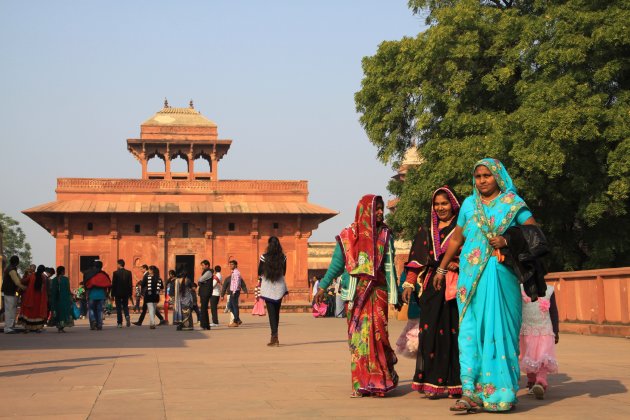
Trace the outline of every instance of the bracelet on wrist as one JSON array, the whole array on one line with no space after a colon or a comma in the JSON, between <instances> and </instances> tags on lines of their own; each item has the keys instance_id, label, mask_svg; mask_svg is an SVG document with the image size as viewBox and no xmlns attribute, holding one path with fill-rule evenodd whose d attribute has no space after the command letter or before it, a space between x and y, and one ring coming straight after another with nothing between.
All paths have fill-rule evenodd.
<instances>
[{"instance_id":1,"label":"bracelet on wrist","mask_svg":"<svg viewBox=\"0 0 630 420\"><path fill-rule=\"evenodd\" d=\"M405 282L407 281L403 282L402 287L404 288L408 288L415 289L415 285L407 282Z\"/></svg>"},{"instance_id":2,"label":"bracelet on wrist","mask_svg":"<svg viewBox=\"0 0 630 420\"><path fill-rule=\"evenodd\" d=\"M446 275L448 272L449 271L443 268L439 267L436 270L437 274Z\"/></svg>"}]
</instances>

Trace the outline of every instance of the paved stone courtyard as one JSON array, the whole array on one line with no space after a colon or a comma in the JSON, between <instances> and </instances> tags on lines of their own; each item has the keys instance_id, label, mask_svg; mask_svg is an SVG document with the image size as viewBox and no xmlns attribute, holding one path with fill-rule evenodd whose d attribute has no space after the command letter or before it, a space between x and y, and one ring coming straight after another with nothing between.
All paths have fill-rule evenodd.
<instances>
[{"instance_id":1,"label":"paved stone courtyard","mask_svg":"<svg viewBox=\"0 0 630 420\"><path fill-rule=\"evenodd\" d=\"M280 348L269 348L265 345L269 337L268 319L243 315L244 324L239 328L220 327L211 331L178 332L171 326L150 330L147 326L115 329L115 317L108 317L103 331L90 331L84 320L65 334L59 334L53 329L40 334L0 335L0 417L78 419L108 419L275 418L331 417L336 418L453 418L448 409L453 400L426 401L410 389L415 360L401 358L396 368L402 380L400 387L384 399L350 399L349 357L345 337L345 321L341 319L315 319L307 314L281 314ZM561 335L558 353L561 373L550 377L551 389L543 402L521 394L519 408L508 416L546 418L630 418L630 339L569 335ZM404 325L402 321L390 320L391 339L394 343ZM221 313L221 322L227 322L227 315ZM498 414L478 414L487 417Z\"/></svg>"}]
</instances>

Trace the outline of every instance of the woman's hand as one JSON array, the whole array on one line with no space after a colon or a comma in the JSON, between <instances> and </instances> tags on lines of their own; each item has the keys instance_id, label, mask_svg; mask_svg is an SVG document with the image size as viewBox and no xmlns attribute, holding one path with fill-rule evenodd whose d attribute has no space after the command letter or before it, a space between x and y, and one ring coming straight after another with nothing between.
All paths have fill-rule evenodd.
<instances>
[{"instance_id":1,"label":"woman's hand","mask_svg":"<svg viewBox=\"0 0 630 420\"><path fill-rule=\"evenodd\" d=\"M441 290L442 284L444 283L445 277L443 274L436 273L433 278L433 285L436 290Z\"/></svg>"},{"instance_id":2,"label":"woman's hand","mask_svg":"<svg viewBox=\"0 0 630 420\"><path fill-rule=\"evenodd\" d=\"M459 264L456 262L451 262L447 265L447 269L450 271L454 272L458 272L459 270Z\"/></svg>"},{"instance_id":3,"label":"woman's hand","mask_svg":"<svg viewBox=\"0 0 630 420\"><path fill-rule=\"evenodd\" d=\"M315 301L317 304L321 304L324 300L324 296L326 295L326 290L320 288L315 296Z\"/></svg>"},{"instance_id":4,"label":"woman's hand","mask_svg":"<svg viewBox=\"0 0 630 420\"><path fill-rule=\"evenodd\" d=\"M412 293L414 290L414 289L407 287L406 289L405 287L402 293L402 299L404 303L408 304L410 300Z\"/></svg>"},{"instance_id":5,"label":"woman's hand","mask_svg":"<svg viewBox=\"0 0 630 420\"><path fill-rule=\"evenodd\" d=\"M490 245L494 248L497 249L503 248L508 246L507 240L502 236L499 235L494 237L489 240Z\"/></svg>"}]
</instances>

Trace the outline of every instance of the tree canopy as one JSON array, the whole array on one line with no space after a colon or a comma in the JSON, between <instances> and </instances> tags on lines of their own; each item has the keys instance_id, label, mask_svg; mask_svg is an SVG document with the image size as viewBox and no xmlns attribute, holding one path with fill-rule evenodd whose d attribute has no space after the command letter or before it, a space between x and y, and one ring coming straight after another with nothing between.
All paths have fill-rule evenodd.
<instances>
[{"instance_id":1,"label":"tree canopy","mask_svg":"<svg viewBox=\"0 0 630 420\"><path fill-rule=\"evenodd\" d=\"M31 263L32 258L31 253L31 246L26 240L26 236L16 220L0 212L0 224L2 228L2 235L3 253L7 260L7 264L9 258L14 255L18 256L20 260L20 268L23 272Z\"/></svg>"},{"instance_id":2,"label":"tree canopy","mask_svg":"<svg viewBox=\"0 0 630 420\"><path fill-rule=\"evenodd\" d=\"M484 156L502 160L553 246L552 269L565 270L630 265L630 0L579 0L557 1L524 0L412 0L408 4L413 12L425 16L429 27L415 37L381 43L376 54L363 60L364 79L355 99L361 122L381 161L396 167L407 149L415 145L424 160L423 164L407 173L405 182L391 181L388 189L400 198L396 211L387 221L408 238L428 216L430 195L439 186L449 184L462 198L472 192L472 165Z\"/></svg>"}]
</instances>

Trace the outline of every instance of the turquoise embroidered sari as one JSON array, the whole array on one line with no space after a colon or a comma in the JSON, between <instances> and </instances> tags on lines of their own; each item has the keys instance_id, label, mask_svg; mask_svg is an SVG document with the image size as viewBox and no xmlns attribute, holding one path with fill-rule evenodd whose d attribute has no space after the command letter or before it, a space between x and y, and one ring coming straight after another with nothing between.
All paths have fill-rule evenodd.
<instances>
[{"instance_id":1,"label":"turquoise embroidered sari","mask_svg":"<svg viewBox=\"0 0 630 420\"><path fill-rule=\"evenodd\" d=\"M488 240L494 236L501 235L511 226L522 224L532 216L525 203L518 195L511 179L500 161L493 159L484 159L476 163L475 167L486 166L492 173L502 193L489 204L483 204L473 181L473 195L466 198L460 210L457 224L462 228L465 239L460 259L460 273L458 283L457 302L460 315L460 327L458 343L460 354L460 369L463 395L468 397L488 411L508 411L518 402L516 396L520 374L519 367L519 339L522 317L520 285L513 271L498 261Z\"/></svg>"}]
</instances>

